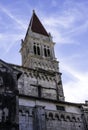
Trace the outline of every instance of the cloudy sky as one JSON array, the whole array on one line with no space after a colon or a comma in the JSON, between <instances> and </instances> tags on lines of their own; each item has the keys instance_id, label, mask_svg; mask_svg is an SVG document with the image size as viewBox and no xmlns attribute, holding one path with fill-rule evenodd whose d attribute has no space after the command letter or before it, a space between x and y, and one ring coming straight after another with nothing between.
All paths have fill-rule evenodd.
<instances>
[{"instance_id":1,"label":"cloudy sky","mask_svg":"<svg viewBox=\"0 0 88 130\"><path fill-rule=\"evenodd\" d=\"M79 102L81 103L86 101L84 100L88 100L88 0L0 0L0 59L1 59L7 62L16 64L21 65L21 59L19 51L20 49L20 40L24 38L30 19L32 14L32 10L34 9L39 18L42 22L48 32L50 32L53 37L53 41L56 42L55 49L56 56L57 58L60 62L60 71L62 72L62 76L64 92L66 101L75 102Z\"/></svg>"}]
</instances>

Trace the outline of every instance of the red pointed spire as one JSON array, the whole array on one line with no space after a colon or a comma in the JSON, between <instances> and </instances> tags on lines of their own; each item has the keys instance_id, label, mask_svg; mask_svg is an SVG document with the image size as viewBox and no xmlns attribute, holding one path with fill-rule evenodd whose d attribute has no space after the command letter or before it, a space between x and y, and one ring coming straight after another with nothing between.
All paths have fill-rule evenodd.
<instances>
[{"instance_id":1,"label":"red pointed spire","mask_svg":"<svg viewBox=\"0 0 88 130\"><path fill-rule=\"evenodd\" d=\"M41 34L46 36L50 36L49 35L46 30L43 26L39 19L35 13L34 9L33 12L33 14L31 19L30 22L29 26L33 32Z\"/></svg>"}]
</instances>

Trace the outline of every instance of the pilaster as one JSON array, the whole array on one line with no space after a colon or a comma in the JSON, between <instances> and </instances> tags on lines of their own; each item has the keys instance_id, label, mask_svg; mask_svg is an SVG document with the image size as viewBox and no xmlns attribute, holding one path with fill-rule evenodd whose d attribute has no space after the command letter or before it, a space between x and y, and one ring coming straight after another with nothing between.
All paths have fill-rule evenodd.
<instances>
[{"instance_id":1,"label":"pilaster","mask_svg":"<svg viewBox=\"0 0 88 130\"><path fill-rule=\"evenodd\" d=\"M45 110L43 106L35 106L34 111L34 126L33 124L34 128L33 130L46 130L46 126L45 117Z\"/></svg>"}]
</instances>

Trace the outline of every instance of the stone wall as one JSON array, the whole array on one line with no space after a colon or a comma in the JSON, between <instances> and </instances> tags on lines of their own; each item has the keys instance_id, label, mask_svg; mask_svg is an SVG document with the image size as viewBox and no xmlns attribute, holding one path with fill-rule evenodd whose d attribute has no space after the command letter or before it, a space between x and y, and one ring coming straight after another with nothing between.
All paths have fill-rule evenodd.
<instances>
[{"instance_id":1,"label":"stone wall","mask_svg":"<svg viewBox=\"0 0 88 130\"><path fill-rule=\"evenodd\" d=\"M23 72L22 73L22 74L18 81L18 83L19 93L24 95L37 97L42 98L52 99L55 100L64 101L64 96L62 83L61 78L61 73L54 73L51 71L47 71L40 69L37 70L33 69L28 69L19 67L15 67L18 69Z\"/></svg>"},{"instance_id":2,"label":"stone wall","mask_svg":"<svg viewBox=\"0 0 88 130\"><path fill-rule=\"evenodd\" d=\"M18 107L18 95L19 93L17 87L17 80L20 75L20 72L16 70L15 70L8 65L8 64L0 60L0 130L7 130L5 129L12 130L19 130L19 119L18 112L19 114Z\"/></svg>"},{"instance_id":3,"label":"stone wall","mask_svg":"<svg viewBox=\"0 0 88 130\"><path fill-rule=\"evenodd\" d=\"M69 113L64 111L59 111L45 110L45 108L41 106L29 107L20 106L19 113L19 114L20 130L87 130L84 127L82 115L80 114L73 113Z\"/></svg>"},{"instance_id":4,"label":"stone wall","mask_svg":"<svg viewBox=\"0 0 88 130\"><path fill-rule=\"evenodd\" d=\"M42 98L48 98L57 100L57 92L56 87L55 76L53 75L48 74L44 74L42 71L42 73L38 72L37 74L37 71L32 71L31 69L31 71L24 73L23 73L19 79L18 83L19 93L24 95L37 97ZM40 94L39 96L39 92L40 90Z\"/></svg>"},{"instance_id":5,"label":"stone wall","mask_svg":"<svg viewBox=\"0 0 88 130\"><path fill-rule=\"evenodd\" d=\"M47 110L46 113L46 122L47 130L86 130L84 128L83 121L80 114L69 113L60 111L51 111Z\"/></svg>"},{"instance_id":6,"label":"stone wall","mask_svg":"<svg viewBox=\"0 0 88 130\"><path fill-rule=\"evenodd\" d=\"M47 58L47 60L46 59L42 59L42 57L41 58L38 58L39 57L35 58L34 56L30 57L30 59L29 59L29 63L25 63L28 64L27 66L29 66L29 68L37 69L36 68L41 68L45 70L48 70L48 71L58 72L58 62L56 61L52 61L51 58ZM42 60L41 60L42 59ZM30 64L29 64L30 63Z\"/></svg>"}]
</instances>

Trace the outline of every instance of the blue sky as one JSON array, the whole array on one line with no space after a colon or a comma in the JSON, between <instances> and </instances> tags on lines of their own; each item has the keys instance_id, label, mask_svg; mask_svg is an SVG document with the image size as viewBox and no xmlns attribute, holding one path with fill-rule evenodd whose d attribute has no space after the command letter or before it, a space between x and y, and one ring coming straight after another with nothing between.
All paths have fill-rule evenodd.
<instances>
[{"instance_id":1,"label":"blue sky","mask_svg":"<svg viewBox=\"0 0 88 130\"><path fill-rule=\"evenodd\" d=\"M57 58L60 62L60 71L62 72L62 76L64 92L66 101L77 102L83 102L88 99L88 46L88 0L43 0L45 1L39 0L14 0L16 1L8 0L0 0L0 59L1 59L7 62L21 65L21 59L19 51L20 49L20 40L24 38L30 19L32 14L32 10L35 9L36 13L48 32L50 32L53 37L53 41L56 42L55 49L56 56Z\"/></svg>"}]
</instances>

